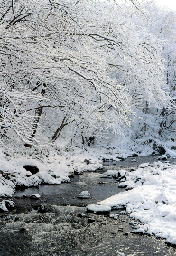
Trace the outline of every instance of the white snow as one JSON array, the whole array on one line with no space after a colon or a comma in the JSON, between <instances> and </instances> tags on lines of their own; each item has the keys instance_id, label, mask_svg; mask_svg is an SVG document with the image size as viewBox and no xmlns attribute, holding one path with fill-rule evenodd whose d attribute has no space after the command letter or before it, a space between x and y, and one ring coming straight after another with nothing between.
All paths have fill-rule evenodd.
<instances>
[{"instance_id":1,"label":"white snow","mask_svg":"<svg viewBox=\"0 0 176 256\"><path fill-rule=\"evenodd\" d=\"M74 171L81 173L85 171L94 171L99 168L102 168L102 161L98 159L97 155L93 155L87 152L66 153L61 155L51 155L46 159L42 161L36 159L21 157L10 159L6 159L6 158L1 149L0 150L0 197L12 196L15 191L15 186L24 186L28 187L32 186L36 186L43 183L48 184L60 184L63 182L69 182L70 180L69 175L74 173ZM33 175L22 166L29 165L38 167L39 172Z\"/></svg>"},{"instance_id":2,"label":"white snow","mask_svg":"<svg viewBox=\"0 0 176 256\"><path fill-rule=\"evenodd\" d=\"M1 203L0 201L0 210L4 212L8 212L8 210L5 204L5 200L4 199Z\"/></svg>"},{"instance_id":3,"label":"white snow","mask_svg":"<svg viewBox=\"0 0 176 256\"><path fill-rule=\"evenodd\" d=\"M119 171L115 170L107 170L103 175L103 176L108 177L115 177L119 175Z\"/></svg>"},{"instance_id":4,"label":"white snow","mask_svg":"<svg viewBox=\"0 0 176 256\"><path fill-rule=\"evenodd\" d=\"M176 158L176 152L172 150L168 149L170 148L165 147L166 151L166 156L173 157L171 158Z\"/></svg>"},{"instance_id":5,"label":"white snow","mask_svg":"<svg viewBox=\"0 0 176 256\"><path fill-rule=\"evenodd\" d=\"M133 188L132 190L126 191L113 196L101 202L100 201L101 205L110 206L108 207L115 208L125 207L130 216L141 221L144 224L140 224L138 230L141 232L146 232L150 234L154 234L158 237L164 238L171 243L176 244L176 166L166 163L156 162L151 165L149 163L143 164L135 171L131 172L126 172L126 181L120 184L126 184L128 188Z\"/></svg>"},{"instance_id":6,"label":"white snow","mask_svg":"<svg viewBox=\"0 0 176 256\"><path fill-rule=\"evenodd\" d=\"M90 193L87 191L83 191L77 196L80 198L86 199L90 198Z\"/></svg>"},{"instance_id":7,"label":"white snow","mask_svg":"<svg viewBox=\"0 0 176 256\"><path fill-rule=\"evenodd\" d=\"M111 207L107 205L102 204L104 205L95 204L91 204L87 206L87 210L95 213L98 213L103 212L101 213L106 212L110 212L111 211Z\"/></svg>"},{"instance_id":8,"label":"white snow","mask_svg":"<svg viewBox=\"0 0 176 256\"><path fill-rule=\"evenodd\" d=\"M122 169L120 170L107 170L103 175L103 177L112 177L117 178L125 175L127 171Z\"/></svg>"}]
</instances>

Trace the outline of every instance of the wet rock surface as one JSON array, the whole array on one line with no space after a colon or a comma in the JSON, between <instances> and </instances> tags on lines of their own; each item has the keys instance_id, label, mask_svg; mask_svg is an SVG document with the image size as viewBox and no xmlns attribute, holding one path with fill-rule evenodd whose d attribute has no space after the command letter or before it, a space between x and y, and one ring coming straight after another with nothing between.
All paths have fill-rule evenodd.
<instances>
[{"instance_id":1,"label":"wet rock surface","mask_svg":"<svg viewBox=\"0 0 176 256\"><path fill-rule=\"evenodd\" d=\"M37 188L30 188L16 193L13 199L16 207L9 213L0 213L0 256L55 256L59 255L68 256L97 256L101 255L105 256L144 255L154 255L169 256L176 255L176 249L166 244L164 240L151 236L136 233L136 229L137 221L128 217L123 209L104 214L95 214L88 212L86 206L89 204L93 204L108 197L124 190L118 187L118 183L115 178L102 178L103 171L92 173L85 173L80 176L76 175L72 180L71 184L51 185L50 186L44 185ZM135 158L131 158L124 161L112 162L106 163L104 171L111 169L117 170L121 168L126 168L128 169L135 168L140 164L144 162L153 162L156 158ZM92 198L77 198L82 191L88 191ZM29 195L35 194L41 195L37 200Z\"/></svg>"},{"instance_id":2,"label":"wet rock surface","mask_svg":"<svg viewBox=\"0 0 176 256\"><path fill-rule=\"evenodd\" d=\"M21 214L10 216L2 216L0 223L1 230L0 235L0 255L5 256L13 256L23 255L27 256L56 255L80 255L84 256L89 255L103 255L107 256L124 255L176 255L174 248L168 246L161 240L157 240L156 238L138 234L133 232L128 216L122 213L116 213L116 218L109 217L101 215L96 215L91 213L87 213L83 207L67 206L51 206L48 212L42 213L36 210L26 214Z\"/></svg>"}]
</instances>

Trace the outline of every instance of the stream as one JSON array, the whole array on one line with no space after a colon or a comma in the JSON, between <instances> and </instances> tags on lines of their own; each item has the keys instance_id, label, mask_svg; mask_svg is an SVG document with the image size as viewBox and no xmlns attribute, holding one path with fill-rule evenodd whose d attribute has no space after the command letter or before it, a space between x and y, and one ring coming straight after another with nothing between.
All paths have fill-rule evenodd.
<instances>
[{"instance_id":1,"label":"stream","mask_svg":"<svg viewBox=\"0 0 176 256\"><path fill-rule=\"evenodd\" d=\"M158 157L135 157L129 158L124 161L113 162L104 162L104 169L94 172L87 172L81 175L76 175L71 178L71 183L64 183L60 185L42 185L35 188L29 188L22 191L16 191L13 200L15 203L15 210L9 213L0 215L0 256L56 256L60 255L65 256L129 256L144 255L148 256L153 255L169 256L176 255L176 248L165 243L165 240L156 238L157 237L137 233L135 229L137 221L130 218L123 209L114 211L109 215L98 215L87 212L86 207L88 204L97 202L125 190L118 187L117 181L112 178L106 178L103 174L106 170L111 169L117 170L123 168L127 169L136 168L140 164L146 162L154 162ZM87 199L81 199L77 196L83 191L89 191L91 197ZM41 198L37 200L27 197L33 194L40 194ZM172 162L176 160L169 160Z\"/></svg>"}]
</instances>

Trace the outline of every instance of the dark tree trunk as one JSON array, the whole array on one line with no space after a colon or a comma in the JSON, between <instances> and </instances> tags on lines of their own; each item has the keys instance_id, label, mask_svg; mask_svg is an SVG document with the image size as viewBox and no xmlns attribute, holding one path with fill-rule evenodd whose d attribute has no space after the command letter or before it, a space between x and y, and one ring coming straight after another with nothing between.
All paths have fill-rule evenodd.
<instances>
[{"instance_id":1,"label":"dark tree trunk","mask_svg":"<svg viewBox=\"0 0 176 256\"><path fill-rule=\"evenodd\" d=\"M53 142L57 140L57 137L58 139L60 135L63 128L68 125L68 122L66 121L66 117L64 117L61 123L61 124L57 129L51 139L52 141Z\"/></svg>"}]
</instances>

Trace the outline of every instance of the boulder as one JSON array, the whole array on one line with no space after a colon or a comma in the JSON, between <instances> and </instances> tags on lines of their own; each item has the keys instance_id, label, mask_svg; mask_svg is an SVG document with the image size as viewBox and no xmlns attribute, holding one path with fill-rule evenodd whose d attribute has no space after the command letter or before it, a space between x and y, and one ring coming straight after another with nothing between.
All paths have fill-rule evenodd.
<instances>
[{"instance_id":1,"label":"boulder","mask_svg":"<svg viewBox=\"0 0 176 256\"><path fill-rule=\"evenodd\" d=\"M7 212L14 209L15 206L13 201L9 200L4 200L0 202L0 212L3 213Z\"/></svg>"},{"instance_id":2,"label":"boulder","mask_svg":"<svg viewBox=\"0 0 176 256\"><path fill-rule=\"evenodd\" d=\"M38 194L33 194L29 196L31 197L30 198L38 200L36 199L40 199L41 196Z\"/></svg>"},{"instance_id":3,"label":"boulder","mask_svg":"<svg viewBox=\"0 0 176 256\"><path fill-rule=\"evenodd\" d=\"M89 199L91 196L89 192L87 191L82 191L78 196L78 198L83 199Z\"/></svg>"}]
</instances>

